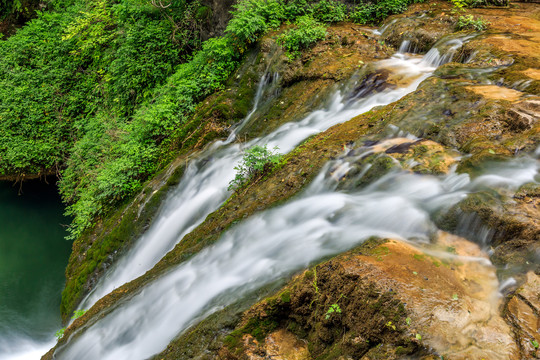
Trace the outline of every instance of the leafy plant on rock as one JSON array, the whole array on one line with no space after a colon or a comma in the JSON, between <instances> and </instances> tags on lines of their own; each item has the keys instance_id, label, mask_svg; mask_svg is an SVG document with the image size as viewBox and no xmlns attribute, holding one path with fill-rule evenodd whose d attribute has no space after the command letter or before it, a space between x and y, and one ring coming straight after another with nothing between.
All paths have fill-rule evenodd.
<instances>
[{"instance_id":1,"label":"leafy plant on rock","mask_svg":"<svg viewBox=\"0 0 540 360\"><path fill-rule=\"evenodd\" d=\"M459 30L471 30L482 31L486 30L489 24L489 23L484 20L485 19L479 18L475 19L473 15L469 14L469 15L460 16L456 24L456 29Z\"/></svg>"},{"instance_id":2,"label":"leafy plant on rock","mask_svg":"<svg viewBox=\"0 0 540 360\"><path fill-rule=\"evenodd\" d=\"M229 190L237 190L243 187L251 180L255 178L261 177L274 169L282 160L283 156L277 152L278 147L274 147L273 151L268 149L266 145L262 146L256 145L245 151L243 158L239 164L234 168L237 172L235 177L229 184Z\"/></svg>"},{"instance_id":3,"label":"leafy plant on rock","mask_svg":"<svg viewBox=\"0 0 540 360\"><path fill-rule=\"evenodd\" d=\"M342 312L341 309L337 303L335 303L331 305L330 306L326 313L325 318L325 319L329 319L333 313L340 313Z\"/></svg>"},{"instance_id":4,"label":"leafy plant on rock","mask_svg":"<svg viewBox=\"0 0 540 360\"><path fill-rule=\"evenodd\" d=\"M72 322L73 321L84 315L87 311L88 310L75 310L73 315L71 318ZM66 327L63 328L55 332L55 337L59 340L63 337L66 329Z\"/></svg>"},{"instance_id":5,"label":"leafy plant on rock","mask_svg":"<svg viewBox=\"0 0 540 360\"><path fill-rule=\"evenodd\" d=\"M295 24L294 28L290 29L277 38L277 42L283 46L286 50L289 58L293 59L300 55L300 51L309 47L318 41L324 39L326 36L326 27L309 15L307 15L299 18Z\"/></svg>"}]
</instances>

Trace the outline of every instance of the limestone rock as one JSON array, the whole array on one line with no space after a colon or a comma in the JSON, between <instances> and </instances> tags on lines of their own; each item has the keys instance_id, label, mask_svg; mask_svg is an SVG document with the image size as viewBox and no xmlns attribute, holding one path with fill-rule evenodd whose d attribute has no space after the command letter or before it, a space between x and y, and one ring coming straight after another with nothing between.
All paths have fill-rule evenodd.
<instances>
[{"instance_id":1,"label":"limestone rock","mask_svg":"<svg viewBox=\"0 0 540 360\"><path fill-rule=\"evenodd\" d=\"M524 285L516 291L515 295L511 298L506 307L506 313L508 321L515 327L523 358L531 359L534 358L540 358L540 352L537 347L540 342L540 277L533 272L529 272L526 277L526 281Z\"/></svg>"}]
</instances>

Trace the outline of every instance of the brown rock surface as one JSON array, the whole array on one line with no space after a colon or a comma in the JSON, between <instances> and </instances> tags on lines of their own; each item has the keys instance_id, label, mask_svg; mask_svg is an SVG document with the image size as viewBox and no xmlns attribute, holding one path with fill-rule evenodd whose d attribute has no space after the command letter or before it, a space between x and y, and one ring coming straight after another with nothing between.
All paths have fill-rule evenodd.
<instances>
[{"instance_id":1,"label":"brown rock surface","mask_svg":"<svg viewBox=\"0 0 540 360\"><path fill-rule=\"evenodd\" d=\"M540 357L540 353L538 350L538 345L540 341L540 277L532 272L528 272L525 283L521 288L517 290L514 296L510 300L507 305L507 317L510 323L515 327L517 336L521 350L525 358L536 358Z\"/></svg>"},{"instance_id":2,"label":"brown rock surface","mask_svg":"<svg viewBox=\"0 0 540 360\"><path fill-rule=\"evenodd\" d=\"M245 353L248 360L264 360L268 359L277 360L306 360L310 359L309 353L306 343L298 339L295 335L283 328L272 333L267 336L263 345L261 345L250 335L245 335L243 341L244 343ZM264 350L262 352L259 346L262 346Z\"/></svg>"},{"instance_id":3,"label":"brown rock surface","mask_svg":"<svg viewBox=\"0 0 540 360\"><path fill-rule=\"evenodd\" d=\"M365 246L317 266L314 279L306 274L297 278L279 294L290 293L290 301L280 302L280 295L255 306L245 314L243 324L268 323L289 319L280 323L279 328L297 329L296 334L307 340L311 358L322 356L329 358L398 359L410 354L420 358L430 353L449 359L519 359L519 350L513 338L511 328L499 314L500 299L495 269L478 246L461 238L440 232L438 243L421 247L398 240L391 240L375 246ZM274 332L266 337L264 346L248 345L249 335L244 335L243 353L257 360L267 358L274 349L268 344L277 343L277 349L283 349ZM328 315L327 310L337 303L341 312ZM391 313L399 308L395 300L403 305L405 313ZM305 347L299 345L300 359L305 357ZM386 301L373 303L374 298L388 297ZM296 340L289 340L283 335L286 343L301 344ZM281 319L273 319L271 314L277 311ZM282 354L284 350L279 350L274 354ZM378 310L370 315L374 307Z\"/></svg>"}]
</instances>

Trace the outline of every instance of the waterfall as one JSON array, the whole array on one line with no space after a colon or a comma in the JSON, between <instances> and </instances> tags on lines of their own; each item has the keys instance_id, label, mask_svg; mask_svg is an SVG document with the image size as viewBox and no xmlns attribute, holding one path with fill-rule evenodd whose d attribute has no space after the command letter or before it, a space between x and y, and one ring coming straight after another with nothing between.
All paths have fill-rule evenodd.
<instances>
[{"instance_id":1,"label":"waterfall","mask_svg":"<svg viewBox=\"0 0 540 360\"><path fill-rule=\"evenodd\" d=\"M167 199L163 209L148 231L137 240L133 248L106 273L92 291L82 302L79 308L87 309L102 297L119 286L136 278L150 269L186 235L204 220L210 213L214 211L230 196L228 185L235 175L234 167L241 160L244 150L254 145L268 145L269 148L278 147L280 152L287 153L308 137L323 131L334 125L344 122L377 106L388 104L397 100L416 89L419 84L430 75L435 68L425 62L419 57L410 57L397 56L378 62L377 67L387 68L411 80L408 86L400 88L378 92L351 102L346 100L346 95L338 90L331 98L330 105L324 109L316 110L300 121L287 123L265 137L255 139L244 144L233 143L238 130L246 124L255 112L266 89L273 86L267 74L261 78L252 110L249 114L231 134L225 142L220 140L191 160L179 184ZM275 83L279 76L271 76Z\"/></svg>"},{"instance_id":2,"label":"waterfall","mask_svg":"<svg viewBox=\"0 0 540 360\"><path fill-rule=\"evenodd\" d=\"M56 353L57 359L144 359L163 350L173 338L205 316L232 303L243 295L281 278L288 276L325 257L341 253L358 245L371 236L387 237L416 242L428 242L430 237L437 229L430 219L431 214L456 203L468 193L490 184L493 177L498 178L498 185L512 191L523 183L533 181L540 168L536 159L524 158L519 160L519 167L512 161L492 168L483 176L471 181L468 175L451 173L440 177L398 171L388 174L362 190L347 193L334 191L337 183L329 170L340 168L346 172L347 164L344 159L330 162L303 193L285 205L256 214L227 231L216 244L202 251L146 287L139 293L98 321ZM515 176L507 177L511 170L517 172ZM469 261L487 261L474 257Z\"/></svg>"},{"instance_id":3,"label":"waterfall","mask_svg":"<svg viewBox=\"0 0 540 360\"><path fill-rule=\"evenodd\" d=\"M145 287L137 294L57 349L55 356L59 359L143 359L159 352L176 336L200 319L233 302L244 294L295 272L322 258L339 253L356 246L369 236L391 237L416 242L426 242L437 229L430 218L433 213L456 203L468 193L486 186L502 186L512 191L522 184L534 180L539 169L538 160L524 158L489 169L484 175L471 181L467 175L450 174L440 177L399 172L392 172L364 189L347 193L335 191L336 181L328 172L330 168L337 169L340 177L348 172L348 163L343 160L329 163L307 189L292 201L277 208L254 215L227 231L218 242ZM374 65L396 72L410 80L405 87L380 91L351 101L351 97L337 90L326 108L316 110L300 121L285 124L267 136L243 144L233 143L231 138L224 142L217 142L191 162L176 191L172 193L158 219L127 256L107 275L84 303L90 305L114 288L144 273L191 230L228 197L227 185L234 175L233 167L241 158L244 149L257 144L280 147L281 152L288 152L305 139L375 107L393 102L412 91L433 72L436 66L451 60L463 39L448 42L448 53L431 52L422 57L408 57L400 54ZM168 238L166 246L154 246L161 238ZM264 76L259 85L267 83Z\"/></svg>"}]
</instances>

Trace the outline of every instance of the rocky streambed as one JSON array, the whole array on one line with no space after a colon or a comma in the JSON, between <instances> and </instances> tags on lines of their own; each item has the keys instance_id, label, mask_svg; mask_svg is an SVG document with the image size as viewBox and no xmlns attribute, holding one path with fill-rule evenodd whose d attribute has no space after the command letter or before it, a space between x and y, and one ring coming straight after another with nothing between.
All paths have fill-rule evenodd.
<instances>
[{"instance_id":1,"label":"rocky streambed","mask_svg":"<svg viewBox=\"0 0 540 360\"><path fill-rule=\"evenodd\" d=\"M268 135L289 121L303 119L319 107L329 112L338 102L331 95L341 83L339 104L348 104L413 85L412 90L389 104L384 103L315 132L286 156L281 167L237 192L189 233L149 271L106 295L67 329L64 337L44 358L70 358L84 356L132 356L120 349L133 343L163 344L157 359L529 359L538 356L540 202L539 182L540 108L540 10L536 4L512 3L510 7L469 10L490 23L487 32L454 31L457 16L447 3L414 4L405 14L390 18L378 32L346 23L330 29L330 36L292 63L275 50L272 34L266 37L229 88L209 99L198 112L209 132L226 133L225 123L233 120L239 92L256 89L258 73L280 74L271 90L237 136L246 140ZM68 315L102 275L120 254L133 235L115 235L114 247L107 239L114 230L105 224L89 237L77 240L70 264L64 312ZM178 159L132 203L111 219L119 229L141 221L138 217L159 213L155 197L174 171L181 178L188 157ZM166 312L158 327L149 327L144 313L152 308L140 304L149 292ZM412 65L434 68L411 76ZM428 52L423 58L410 52Z\"/></svg>"}]
</instances>

